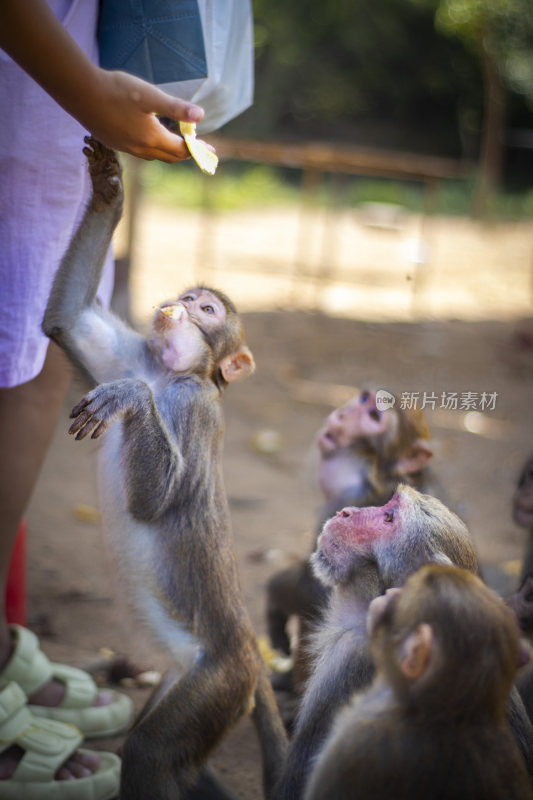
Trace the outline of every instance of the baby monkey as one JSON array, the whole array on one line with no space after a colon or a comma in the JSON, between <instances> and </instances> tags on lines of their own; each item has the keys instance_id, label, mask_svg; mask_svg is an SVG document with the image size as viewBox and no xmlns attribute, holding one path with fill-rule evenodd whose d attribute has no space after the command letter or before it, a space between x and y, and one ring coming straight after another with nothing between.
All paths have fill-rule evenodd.
<instances>
[{"instance_id":1,"label":"baby monkey","mask_svg":"<svg viewBox=\"0 0 533 800\"><path fill-rule=\"evenodd\" d=\"M470 572L456 567L429 564L410 576L403 589L393 589L371 602L368 618L372 655L378 671L372 686L340 713L313 771L305 794L306 800L354 799L361 800L412 800L432 798L442 800L526 800L533 795L527 772L506 720L506 705L519 661L519 637L517 625L503 601Z\"/></svg>"},{"instance_id":2,"label":"baby monkey","mask_svg":"<svg viewBox=\"0 0 533 800\"><path fill-rule=\"evenodd\" d=\"M77 439L102 437L99 467L101 503L104 526L137 610L184 670L182 676L151 703L134 726L124 743L121 795L122 800L165 800L185 797L203 763L228 730L253 707L264 759L264 784L268 796L285 753L285 734L242 596L222 473L223 418L220 405L221 391L227 384L250 374L254 366L235 307L223 293L203 287L193 288L157 309L146 339L98 304L95 297L106 252L121 215L123 196L120 165L113 151L88 137L86 153L94 191L82 222L57 272L42 328L97 385L73 408L71 432Z\"/></svg>"}]
</instances>

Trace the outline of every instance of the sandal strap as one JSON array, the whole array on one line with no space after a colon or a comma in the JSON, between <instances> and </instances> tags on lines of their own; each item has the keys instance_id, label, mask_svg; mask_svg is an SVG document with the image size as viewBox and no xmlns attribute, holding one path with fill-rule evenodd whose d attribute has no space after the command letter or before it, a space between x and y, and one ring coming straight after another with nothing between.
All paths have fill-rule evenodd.
<instances>
[{"instance_id":1,"label":"sandal strap","mask_svg":"<svg viewBox=\"0 0 533 800\"><path fill-rule=\"evenodd\" d=\"M12 681L18 682L28 697L47 683L51 678L50 662L44 653L40 650L38 638L32 631L17 625L11 625L10 629L14 645L14 650L9 660L0 673L0 688Z\"/></svg>"},{"instance_id":2,"label":"sandal strap","mask_svg":"<svg viewBox=\"0 0 533 800\"><path fill-rule=\"evenodd\" d=\"M0 674L0 689L11 681L18 682L28 698L52 679L57 679L65 685L65 694L58 708L67 708L76 709L91 706L98 691L96 684L90 676L82 670L61 664L51 663L47 657L40 648L37 636L29 629L16 625L10 625L14 642L14 650L10 659Z\"/></svg>"},{"instance_id":3,"label":"sandal strap","mask_svg":"<svg viewBox=\"0 0 533 800\"><path fill-rule=\"evenodd\" d=\"M80 669L67 665L56 663L50 663L52 677L63 683L65 687L65 693L62 701L57 708L66 708L70 709L91 708L98 691L97 686L89 674Z\"/></svg>"},{"instance_id":4,"label":"sandal strap","mask_svg":"<svg viewBox=\"0 0 533 800\"><path fill-rule=\"evenodd\" d=\"M57 770L79 746L83 738L79 731L73 726L35 717L28 708L25 692L15 683L11 681L0 693L0 753L16 744L24 750L24 755L15 770L11 779L16 782L47 782L52 781Z\"/></svg>"}]
</instances>

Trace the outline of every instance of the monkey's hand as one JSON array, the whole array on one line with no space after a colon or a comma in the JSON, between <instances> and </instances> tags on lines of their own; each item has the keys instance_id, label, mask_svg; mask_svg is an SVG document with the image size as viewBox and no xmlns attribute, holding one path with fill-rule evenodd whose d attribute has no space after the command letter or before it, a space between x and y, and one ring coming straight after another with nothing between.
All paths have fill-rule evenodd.
<instances>
[{"instance_id":1,"label":"monkey's hand","mask_svg":"<svg viewBox=\"0 0 533 800\"><path fill-rule=\"evenodd\" d=\"M89 170L92 182L93 189L92 206L97 211L101 211L108 207L116 207L121 210L123 199L123 188L121 179L122 169L116 153L112 149L108 148L91 136L86 136L84 140L87 146L83 150L89 164Z\"/></svg>"},{"instance_id":2,"label":"monkey's hand","mask_svg":"<svg viewBox=\"0 0 533 800\"><path fill-rule=\"evenodd\" d=\"M99 438L112 423L123 417L132 416L137 412L143 413L154 408L153 394L147 384L137 379L126 378L108 383L101 384L89 393L73 408L70 417L75 420L69 429L69 434L75 434L76 440L81 440L90 434L93 439Z\"/></svg>"}]
</instances>

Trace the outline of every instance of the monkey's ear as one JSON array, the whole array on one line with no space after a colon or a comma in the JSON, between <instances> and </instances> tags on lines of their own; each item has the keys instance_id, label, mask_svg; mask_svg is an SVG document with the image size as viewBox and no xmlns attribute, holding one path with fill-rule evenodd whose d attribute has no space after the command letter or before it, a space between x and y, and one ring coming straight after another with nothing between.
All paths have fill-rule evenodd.
<instances>
[{"instance_id":1,"label":"monkey's ear","mask_svg":"<svg viewBox=\"0 0 533 800\"><path fill-rule=\"evenodd\" d=\"M407 475L414 474L425 468L433 455L433 453L427 441L423 439L417 439L405 454L397 463L397 468L400 473Z\"/></svg>"},{"instance_id":2,"label":"monkey's ear","mask_svg":"<svg viewBox=\"0 0 533 800\"><path fill-rule=\"evenodd\" d=\"M419 678L424 674L430 663L434 645L434 640L433 631L430 625L426 623L420 623L414 631L406 637L401 646L400 661L400 668L403 674L409 679L414 680Z\"/></svg>"},{"instance_id":3,"label":"monkey's ear","mask_svg":"<svg viewBox=\"0 0 533 800\"><path fill-rule=\"evenodd\" d=\"M242 346L240 349L225 357L220 361L219 368L223 378L227 384L248 376L252 374L255 368L255 363L251 352L246 346Z\"/></svg>"},{"instance_id":4,"label":"monkey's ear","mask_svg":"<svg viewBox=\"0 0 533 800\"><path fill-rule=\"evenodd\" d=\"M430 556L427 563L433 563L448 566L454 566L453 561L446 554L441 551L434 551Z\"/></svg>"}]
</instances>

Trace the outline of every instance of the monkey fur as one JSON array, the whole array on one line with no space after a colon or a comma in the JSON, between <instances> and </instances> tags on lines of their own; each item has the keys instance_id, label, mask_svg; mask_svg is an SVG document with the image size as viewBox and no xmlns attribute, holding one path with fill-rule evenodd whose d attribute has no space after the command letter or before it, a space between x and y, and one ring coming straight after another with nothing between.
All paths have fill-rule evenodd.
<instances>
[{"instance_id":1,"label":"monkey fur","mask_svg":"<svg viewBox=\"0 0 533 800\"><path fill-rule=\"evenodd\" d=\"M410 576L402 590L392 590L372 602L368 616L372 655L378 672L370 689L359 694L336 718L332 730L312 772L305 796L306 800L352 800L423 800L528 800L533 794L526 770L504 714L519 659L519 634L514 620L501 599L470 572L450 566L427 565Z\"/></svg>"},{"instance_id":2,"label":"monkey fur","mask_svg":"<svg viewBox=\"0 0 533 800\"><path fill-rule=\"evenodd\" d=\"M114 152L88 137L86 153L93 184L92 199L56 275L42 328L97 385L73 408L71 432L77 439L101 437L99 472L103 523L135 608L182 669L181 676L140 717L124 741L120 800L167 800L186 797L202 765L230 728L251 709L262 747L265 793L270 797L286 746L286 736L242 596L222 473L223 419L219 400L223 386L253 371L253 357L244 344L241 324L231 301L220 292L199 286L158 307L146 339L99 305L95 298L103 262L121 213L123 194L120 165Z\"/></svg>"}]
</instances>

